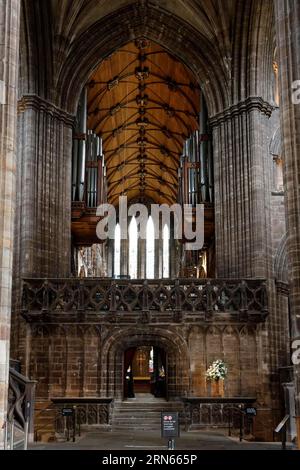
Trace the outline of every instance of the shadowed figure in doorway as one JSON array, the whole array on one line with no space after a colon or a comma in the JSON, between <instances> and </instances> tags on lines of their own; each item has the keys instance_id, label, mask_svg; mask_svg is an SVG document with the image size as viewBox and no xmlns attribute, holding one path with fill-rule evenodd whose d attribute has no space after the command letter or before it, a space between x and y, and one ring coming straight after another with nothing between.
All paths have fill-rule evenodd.
<instances>
[{"instance_id":1,"label":"shadowed figure in doorway","mask_svg":"<svg viewBox=\"0 0 300 470\"><path fill-rule=\"evenodd\" d=\"M130 348L125 352L124 359L124 369L125 373L124 388L124 398L133 398L135 397L134 392L134 384L132 367L132 363L136 350L135 346L134 348Z\"/></svg>"},{"instance_id":2,"label":"shadowed figure in doorway","mask_svg":"<svg viewBox=\"0 0 300 470\"><path fill-rule=\"evenodd\" d=\"M135 396L134 394L133 379L132 369L131 366L129 366L126 372L126 381L127 397L130 398L134 398Z\"/></svg>"}]
</instances>

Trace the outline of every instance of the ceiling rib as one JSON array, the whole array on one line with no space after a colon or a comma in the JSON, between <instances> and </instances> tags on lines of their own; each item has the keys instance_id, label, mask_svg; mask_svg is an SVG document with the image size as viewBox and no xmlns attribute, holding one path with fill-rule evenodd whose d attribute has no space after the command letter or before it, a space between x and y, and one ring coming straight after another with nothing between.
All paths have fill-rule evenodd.
<instances>
[{"instance_id":1,"label":"ceiling rib","mask_svg":"<svg viewBox=\"0 0 300 470\"><path fill-rule=\"evenodd\" d=\"M178 186L178 169L184 141L198 126L198 119L200 108L200 90L196 79L187 67L159 46L145 39L140 39L121 48L100 64L88 84L88 127L102 137L105 157L107 167L108 201L117 204L119 195L126 194L131 199L143 201L146 199L160 203L166 202L170 204L176 202Z\"/></svg>"}]
</instances>

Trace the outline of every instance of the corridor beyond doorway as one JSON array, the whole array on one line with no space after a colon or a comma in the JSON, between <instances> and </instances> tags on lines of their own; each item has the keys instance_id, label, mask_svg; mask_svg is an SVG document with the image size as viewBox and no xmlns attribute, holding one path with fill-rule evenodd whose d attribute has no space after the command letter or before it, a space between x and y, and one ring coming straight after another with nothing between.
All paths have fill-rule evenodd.
<instances>
[{"instance_id":1,"label":"corridor beyond doorway","mask_svg":"<svg viewBox=\"0 0 300 470\"><path fill-rule=\"evenodd\" d=\"M147 401L162 398L167 398L167 356L165 351L161 348L148 345L144 346L132 347L126 350L124 354L124 399L137 399L140 401Z\"/></svg>"}]
</instances>

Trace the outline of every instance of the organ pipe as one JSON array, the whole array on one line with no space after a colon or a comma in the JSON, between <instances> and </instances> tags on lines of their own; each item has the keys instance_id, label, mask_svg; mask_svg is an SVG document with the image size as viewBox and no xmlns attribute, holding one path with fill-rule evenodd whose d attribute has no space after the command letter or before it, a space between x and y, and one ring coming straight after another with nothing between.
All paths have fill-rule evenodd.
<instances>
[{"instance_id":1,"label":"organ pipe","mask_svg":"<svg viewBox=\"0 0 300 470\"><path fill-rule=\"evenodd\" d=\"M209 201L212 202L213 202L214 198L214 191L213 172L213 161L212 144L210 140L208 143L208 172L209 192Z\"/></svg>"},{"instance_id":2,"label":"organ pipe","mask_svg":"<svg viewBox=\"0 0 300 470\"><path fill-rule=\"evenodd\" d=\"M91 130L88 130L87 149L87 153L86 170L87 174L86 197L88 207L97 207L98 204L104 201L103 197L104 193L103 188L105 175L103 171L104 161L104 156L100 153L102 150L102 139Z\"/></svg>"},{"instance_id":3,"label":"organ pipe","mask_svg":"<svg viewBox=\"0 0 300 470\"><path fill-rule=\"evenodd\" d=\"M72 162L72 196L73 200L77 200L82 201L84 194L85 163L86 145L86 131L87 109L87 91L85 88L82 92L79 102L77 114L76 119L75 129L75 133L73 141Z\"/></svg>"},{"instance_id":4,"label":"organ pipe","mask_svg":"<svg viewBox=\"0 0 300 470\"><path fill-rule=\"evenodd\" d=\"M85 171L86 146L86 142L85 138L86 134L87 107L87 92L86 87L83 91L81 104L79 108L78 125L79 126L78 133L82 135L79 141L78 162L78 177L77 181L79 189L79 200L82 201L84 196Z\"/></svg>"},{"instance_id":5,"label":"organ pipe","mask_svg":"<svg viewBox=\"0 0 300 470\"><path fill-rule=\"evenodd\" d=\"M97 205L97 168L93 168L93 202L93 207L96 207Z\"/></svg>"},{"instance_id":6,"label":"organ pipe","mask_svg":"<svg viewBox=\"0 0 300 470\"><path fill-rule=\"evenodd\" d=\"M207 113L207 109L202 95L201 100L200 127L200 133L202 137L200 148L200 154L202 154L201 164L200 168L201 174L201 194L203 202L210 202L209 184L208 171L208 145L209 143L207 137L208 132L207 127L207 122L208 118Z\"/></svg>"},{"instance_id":7,"label":"organ pipe","mask_svg":"<svg viewBox=\"0 0 300 470\"><path fill-rule=\"evenodd\" d=\"M205 188L206 178L205 170L206 164L206 150L205 143L202 141L200 144L200 170L201 200L205 201L206 197L206 192ZM201 96L201 111L199 119L199 126L201 135L204 135L206 131L206 120L205 111L203 107L203 99Z\"/></svg>"},{"instance_id":8,"label":"organ pipe","mask_svg":"<svg viewBox=\"0 0 300 470\"><path fill-rule=\"evenodd\" d=\"M78 140L74 138L73 142L72 157L72 199L74 202L77 198L77 194L76 196L77 190L77 174L78 168L77 170L78 156Z\"/></svg>"},{"instance_id":9,"label":"organ pipe","mask_svg":"<svg viewBox=\"0 0 300 470\"><path fill-rule=\"evenodd\" d=\"M79 141L78 162L78 171L77 176L78 174L77 184L79 188L79 200L82 201L83 199L84 193L85 173L85 160L86 148L84 139Z\"/></svg>"}]
</instances>

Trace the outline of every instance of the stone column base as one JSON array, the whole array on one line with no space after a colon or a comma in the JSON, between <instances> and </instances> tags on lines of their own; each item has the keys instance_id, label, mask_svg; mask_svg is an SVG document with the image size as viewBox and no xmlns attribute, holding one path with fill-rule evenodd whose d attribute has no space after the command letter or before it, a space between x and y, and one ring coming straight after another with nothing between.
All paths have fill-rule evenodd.
<instances>
[{"instance_id":1,"label":"stone column base","mask_svg":"<svg viewBox=\"0 0 300 470\"><path fill-rule=\"evenodd\" d=\"M297 441L295 442L297 442L297 446L300 451L300 416L297 416L296 419L296 423L297 435L297 439L296 437Z\"/></svg>"},{"instance_id":2,"label":"stone column base","mask_svg":"<svg viewBox=\"0 0 300 470\"><path fill-rule=\"evenodd\" d=\"M278 424L280 420L280 416L277 410L273 410L269 408L257 408L257 415L254 419L253 425L254 425L253 433L256 441L272 442L274 437L273 433L274 427Z\"/></svg>"}]
</instances>

